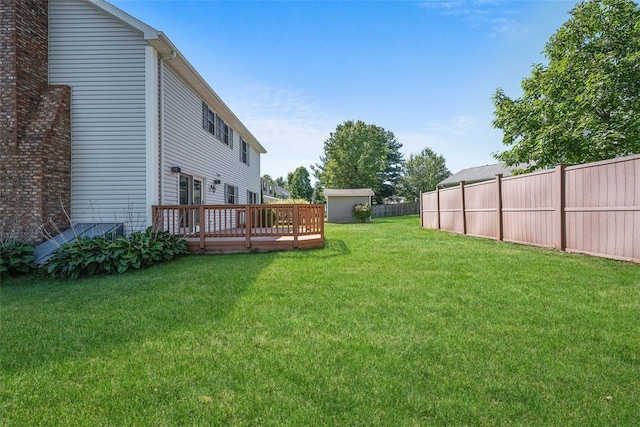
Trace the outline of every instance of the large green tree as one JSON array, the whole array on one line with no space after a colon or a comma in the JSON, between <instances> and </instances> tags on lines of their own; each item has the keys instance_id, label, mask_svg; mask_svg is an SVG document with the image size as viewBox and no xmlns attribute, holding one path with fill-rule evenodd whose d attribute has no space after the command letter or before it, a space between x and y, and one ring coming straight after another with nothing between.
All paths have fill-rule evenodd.
<instances>
[{"instance_id":1,"label":"large green tree","mask_svg":"<svg viewBox=\"0 0 640 427\"><path fill-rule=\"evenodd\" d=\"M313 189L311 185L308 171L305 167L301 166L288 175L286 188L289 192L291 198L298 199L304 199L308 201L311 201L313 193Z\"/></svg>"},{"instance_id":2,"label":"large green tree","mask_svg":"<svg viewBox=\"0 0 640 427\"><path fill-rule=\"evenodd\" d=\"M401 160L401 155L392 153L401 147L392 132L388 131L381 127L359 121L347 121L339 125L324 144L324 156L320 157L321 162L313 167L316 176L324 188L371 188L379 195L383 189L385 184L393 182L393 164Z\"/></svg>"},{"instance_id":3,"label":"large green tree","mask_svg":"<svg viewBox=\"0 0 640 427\"><path fill-rule=\"evenodd\" d=\"M414 202L419 200L421 193L434 190L439 182L449 177L451 173L446 166L445 158L441 155L437 154L429 148L425 148L417 155L411 154L404 167L402 180L399 189L399 195L403 196L407 202Z\"/></svg>"},{"instance_id":4,"label":"large green tree","mask_svg":"<svg viewBox=\"0 0 640 427\"><path fill-rule=\"evenodd\" d=\"M324 195L324 189L320 181L316 180L313 190L312 201L312 203L321 204L325 203L326 199Z\"/></svg>"},{"instance_id":5,"label":"large green tree","mask_svg":"<svg viewBox=\"0 0 640 427\"><path fill-rule=\"evenodd\" d=\"M528 164L527 170L551 167L559 163L576 164L606 159L640 152L640 7L632 0L583 0L572 9L570 18L550 39L543 50L549 64L535 64L530 77L522 81L523 96L512 100L499 88L494 95L495 115L493 125L504 132L503 143L511 148L493 155L507 165Z\"/></svg>"},{"instance_id":6,"label":"large green tree","mask_svg":"<svg viewBox=\"0 0 640 427\"><path fill-rule=\"evenodd\" d=\"M404 163L403 154L399 151L402 146L392 134L387 139L387 158L385 170L381 172L380 177L381 185L380 190L376 192L376 202L380 204L383 203L384 199L397 195L398 191L398 187L401 180Z\"/></svg>"}]
</instances>

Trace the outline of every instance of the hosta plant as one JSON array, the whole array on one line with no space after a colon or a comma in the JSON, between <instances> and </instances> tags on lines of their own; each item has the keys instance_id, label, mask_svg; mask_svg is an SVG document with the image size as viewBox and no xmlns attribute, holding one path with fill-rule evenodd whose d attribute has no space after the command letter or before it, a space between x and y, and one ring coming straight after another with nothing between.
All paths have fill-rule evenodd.
<instances>
[{"instance_id":1,"label":"hosta plant","mask_svg":"<svg viewBox=\"0 0 640 427\"><path fill-rule=\"evenodd\" d=\"M34 248L28 245L11 238L10 239L0 240L0 275L9 275L9 276L22 273L28 273L34 266L33 262L35 258L33 254Z\"/></svg>"}]
</instances>

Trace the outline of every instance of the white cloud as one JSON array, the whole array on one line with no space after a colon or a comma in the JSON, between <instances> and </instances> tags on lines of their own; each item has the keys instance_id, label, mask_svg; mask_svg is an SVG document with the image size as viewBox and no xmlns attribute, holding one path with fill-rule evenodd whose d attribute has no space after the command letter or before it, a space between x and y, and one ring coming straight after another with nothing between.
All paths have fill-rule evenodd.
<instances>
[{"instance_id":1,"label":"white cloud","mask_svg":"<svg viewBox=\"0 0 640 427\"><path fill-rule=\"evenodd\" d=\"M400 132L395 135L403 145L402 151L408 160L410 154L417 154L425 148L430 148L436 153L444 156L448 168L453 172L469 167L495 163L491 153L502 150L500 132L492 128L489 120L476 115L451 116L448 120L427 123L422 130L404 133Z\"/></svg>"},{"instance_id":2,"label":"white cloud","mask_svg":"<svg viewBox=\"0 0 640 427\"><path fill-rule=\"evenodd\" d=\"M310 170L310 165L319 162L319 158L323 153L323 143L329 137L329 133L334 130L337 122L323 114L320 106L305 93L288 91L284 89L272 87L251 87L236 93L231 102L242 121L265 147L269 153L261 157L261 174L268 174L273 177L284 176L298 167L303 166Z\"/></svg>"},{"instance_id":3,"label":"white cloud","mask_svg":"<svg viewBox=\"0 0 640 427\"><path fill-rule=\"evenodd\" d=\"M441 14L455 17L459 19L468 26L472 28L482 28L486 29L488 37L503 37L513 39L519 39L526 35L530 31L517 18L522 14L507 4L509 3L502 0L431 0L420 3L420 7L434 10Z\"/></svg>"},{"instance_id":4,"label":"white cloud","mask_svg":"<svg viewBox=\"0 0 640 427\"><path fill-rule=\"evenodd\" d=\"M323 144L340 121L325 114L321 106L305 93L270 87L252 87L237 92L229 104L245 124L265 147L269 153L261 157L261 174L268 174L274 177L285 176L300 166L304 166L311 172L310 166L319 162L324 152ZM421 128L404 131L394 131L399 142L403 144L401 151L407 160L412 153L417 154L427 147L444 156L448 167L453 172L468 167L496 163L490 153L502 150L500 132L492 128L490 118L470 114L453 116L443 120L427 122Z\"/></svg>"}]
</instances>

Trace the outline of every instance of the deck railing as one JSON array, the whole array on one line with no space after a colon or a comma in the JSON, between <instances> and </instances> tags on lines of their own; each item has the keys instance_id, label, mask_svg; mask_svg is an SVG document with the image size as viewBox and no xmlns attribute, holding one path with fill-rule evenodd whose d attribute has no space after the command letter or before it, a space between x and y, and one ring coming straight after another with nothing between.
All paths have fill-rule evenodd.
<instances>
[{"instance_id":1,"label":"deck railing","mask_svg":"<svg viewBox=\"0 0 640 427\"><path fill-rule=\"evenodd\" d=\"M172 234L187 238L200 238L200 248L204 248L206 240L218 238L224 239L245 238L247 247L251 247L251 239L255 237L293 237L293 246L297 247L298 237L302 236L319 235L324 238L324 205L318 204L261 204L259 205L171 205L153 206L153 229L166 231Z\"/></svg>"}]
</instances>

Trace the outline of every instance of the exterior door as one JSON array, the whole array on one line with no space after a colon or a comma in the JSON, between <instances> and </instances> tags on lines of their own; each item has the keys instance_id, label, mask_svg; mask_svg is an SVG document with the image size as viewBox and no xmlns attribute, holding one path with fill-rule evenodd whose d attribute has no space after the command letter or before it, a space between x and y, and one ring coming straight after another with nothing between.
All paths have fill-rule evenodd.
<instances>
[{"instance_id":1,"label":"exterior door","mask_svg":"<svg viewBox=\"0 0 640 427\"><path fill-rule=\"evenodd\" d=\"M179 205L200 205L202 202L202 194L203 182L201 179L188 175L181 174L179 177ZM181 227L191 227L198 228L200 224L199 211L194 211L190 210L185 212L181 219Z\"/></svg>"}]
</instances>

